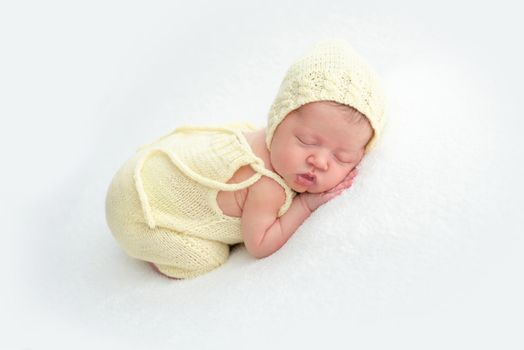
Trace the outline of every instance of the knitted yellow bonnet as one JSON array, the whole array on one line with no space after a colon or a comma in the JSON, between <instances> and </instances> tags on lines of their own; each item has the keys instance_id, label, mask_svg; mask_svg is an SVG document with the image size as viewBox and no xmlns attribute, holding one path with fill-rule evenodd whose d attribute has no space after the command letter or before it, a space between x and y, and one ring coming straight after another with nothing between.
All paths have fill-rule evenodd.
<instances>
[{"instance_id":1,"label":"knitted yellow bonnet","mask_svg":"<svg viewBox=\"0 0 524 350\"><path fill-rule=\"evenodd\" d=\"M368 143L365 150L366 154L372 148L382 131L385 122L384 113L384 96L379 86L377 77L374 72L363 59L344 40L327 40L318 44L292 64L288 70L282 82L276 97L269 111L266 140L266 146L270 148L272 138L277 127L288 114L301 106L311 102L320 101L333 101L353 107L367 117L374 131L374 135Z\"/></svg>"}]
</instances>

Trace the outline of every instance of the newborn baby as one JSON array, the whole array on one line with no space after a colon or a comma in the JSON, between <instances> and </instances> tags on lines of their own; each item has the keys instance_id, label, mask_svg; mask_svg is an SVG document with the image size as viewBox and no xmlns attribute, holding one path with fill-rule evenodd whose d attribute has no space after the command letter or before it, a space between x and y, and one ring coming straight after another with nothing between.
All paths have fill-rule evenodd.
<instances>
[{"instance_id":1,"label":"newborn baby","mask_svg":"<svg viewBox=\"0 0 524 350\"><path fill-rule=\"evenodd\" d=\"M149 262L161 273L172 278L192 278L217 268L227 260L231 245L243 243L250 254L258 259L269 256L283 246L297 229L312 212L350 186L357 173L356 167L378 138L384 125L384 100L373 71L347 43L339 40L321 42L291 65L270 108L267 128L258 130L249 124L241 123L210 127L196 126L181 127L140 149L124 164L113 178L106 197L106 218L111 231L124 250L131 256Z\"/></svg>"}]
</instances>

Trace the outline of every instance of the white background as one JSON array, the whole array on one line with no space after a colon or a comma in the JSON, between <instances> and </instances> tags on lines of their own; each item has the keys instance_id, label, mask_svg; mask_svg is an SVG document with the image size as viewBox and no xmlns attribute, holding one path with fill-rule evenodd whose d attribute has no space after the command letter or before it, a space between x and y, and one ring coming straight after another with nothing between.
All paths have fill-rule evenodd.
<instances>
[{"instance_id":1,"label":"white background","mask_svg":"<svg viewBox=\"0 0 524 350\"><path fill-rule=\"evenodd\" d=\"M0 127L2 241L1 251L0 347L7 349L106 348L259 348L293 346L413 349L523 348L523 179L522 21L517 2L440 1L436 2L266 1L257 3L234 1L85 1L13 1L0 4ZM244 120L261 126L286 70L290 63L318 40L334 36L348 39L379 73L388 97L388 127L377 150L363 161L358 181L350 190L318 210L280 251L265 259L255 260L242 248L233 251L227 263L218 270L194 280L177 282L161 278L146 265L129 258L117 247L104 221L104 193L118 167L138 146L151 141L181 124Z\"/></svg>"}]
</instances>

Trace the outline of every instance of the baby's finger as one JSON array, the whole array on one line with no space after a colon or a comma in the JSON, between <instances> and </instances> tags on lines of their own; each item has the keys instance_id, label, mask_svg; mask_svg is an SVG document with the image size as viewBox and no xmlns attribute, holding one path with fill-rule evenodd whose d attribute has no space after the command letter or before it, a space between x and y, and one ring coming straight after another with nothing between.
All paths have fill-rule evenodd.
<instances>
[{"instance_id":1,"label":"baby's finger","mask_svg":"<svg viewBox=\"0 0 524 350\"><path fill-rule=\"evenodd\" d=\"M354 181L354 177L348 176L340 183L344 183L346 184L350 182L353 182Z\"/></svg>"},{"instance_id":2,"label":"baby's finger","mask_svg":"<svg viewBox=\"0 0 524 350\"><path fill-rule=\"evenodd\" d=\"M353 183L353 180L349 180L347 181L346 181L342 184L344 185L343 188L346 189L351 187Z\"/></svg>"},{"instance_id":3,"label":"baby's finger","mask_svg":"<svg viewBox=\"0 0 524 350\"><path fill-rule=\"evenodd\" d=\"M322 197L326 201L328 201L334 198L335 197L336 197L342 193L342 191L334 191L336 192L329 193Z\"/></svg>"},{"instance_id":4,"label":"baby's finger","mask_svg":"<svg viewBox=\"0 0 524 350\"><path fill-rule=\"evenodd\" d=\"M351 171L351 172L347 174L345 178L344 177L343 181L349 180L353 180L356 176L359 173L354 170Z\"/></svg>"},{"instance_id":5,"label":"baby's finger","mask_svg":"<svg viewBox=\"0 0 524 350\"><path fill-rule=\"evenodd\" d=\"M348 179L346 180L345 180L340 183L332 189L327 192L330 193L338 191L341 191L348 188L353 184L353 180L352 179Z\"/></svg>"}]
</instances>

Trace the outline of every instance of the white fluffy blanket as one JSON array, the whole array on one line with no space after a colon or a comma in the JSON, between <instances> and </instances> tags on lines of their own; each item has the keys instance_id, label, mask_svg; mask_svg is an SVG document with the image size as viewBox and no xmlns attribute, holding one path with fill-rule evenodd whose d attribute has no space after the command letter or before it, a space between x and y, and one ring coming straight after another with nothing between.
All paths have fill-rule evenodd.
<instances>
[{"instance_id":1,"label":"white fluffy blanket","mask_svg":"<svg viewBox=\"0 0 524 350\"><path fill-rule=\"evenodd\" d=\"M301 12L285 1L263 2L266 7L252 8L243 3L223 1L204 5L149 5L145 8L125 3L95 3L91 9L75 8L52 11L47 7L28 19L20 7L5 24L16 35L8 41L9 51L20 50L23 57L7 56L4 66L14 67L6 73L2 118L12 118L2 132L3 176L2 205L8 226L3 231L2 340L8 347L33 349L80 348L254 348L307 346L369 348L522 348L523 276L523 130L521 98L522 54L509 45L520 31L510 26L511 18L493 17L493 13L479 6L477 16L465 24L457 13L469 14L454 3L428 10L412 8L409 15L387 8L352 8L348 2L328 3L323 11L304 3ZM128 258L113 241L104 219L104 194L115 171L137 146L150 141L181 124L247 120L261 126L287 66L316 40L335 35L346 37L376 68L388 93L388 125L379 147L363 161L355 186L314 213L281 250L266 259L254 260L243 248L235 249L226 265L200 278L180 282L162 278L147 265Z\"/></svg>"}]
</instances>

